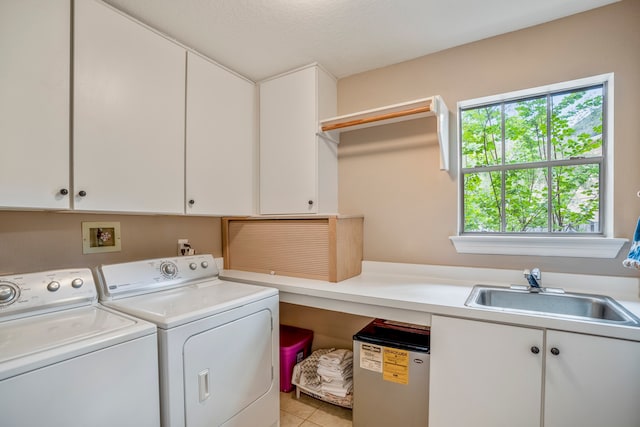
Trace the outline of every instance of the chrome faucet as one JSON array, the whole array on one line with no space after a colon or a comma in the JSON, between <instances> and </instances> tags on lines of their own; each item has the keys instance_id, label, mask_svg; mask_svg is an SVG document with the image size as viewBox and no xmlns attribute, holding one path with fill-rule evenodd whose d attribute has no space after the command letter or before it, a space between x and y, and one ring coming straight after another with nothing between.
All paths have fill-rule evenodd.
<instances>
[{"instance_id":1,"label":"chrome faucet","mask_svg":"<svg viewBox=\"0 0 640 427\"><path fill-rule=\"evenodd\" d=\"M543 290L541 286L541 272L539 268L535 268L531 270L524 270L524 278L528 281L529 285L529 290L532 292L539 292Z\"/></svg>"}]
</instances>

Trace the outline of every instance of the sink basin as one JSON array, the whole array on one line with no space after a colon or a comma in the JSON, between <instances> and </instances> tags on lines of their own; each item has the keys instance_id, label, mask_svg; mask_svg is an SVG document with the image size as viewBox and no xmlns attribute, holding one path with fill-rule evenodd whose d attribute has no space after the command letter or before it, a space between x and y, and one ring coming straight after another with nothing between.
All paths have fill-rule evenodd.
<instances>
[{"instance_id":1,"label":"sink basin","mask_svg":"<svg viewBox=\"0 0 640 427\"><path fill-rule=\"evenodd\" d=\"M617 325L640 326L640 319L626 309L613 299L609 297L600 295L573 293L530 292L526 290L479 285L475 285L464 305L471 307L488 309L500 311L535 314L572 319L586 320Z\"/></svg>"}]
</instances>

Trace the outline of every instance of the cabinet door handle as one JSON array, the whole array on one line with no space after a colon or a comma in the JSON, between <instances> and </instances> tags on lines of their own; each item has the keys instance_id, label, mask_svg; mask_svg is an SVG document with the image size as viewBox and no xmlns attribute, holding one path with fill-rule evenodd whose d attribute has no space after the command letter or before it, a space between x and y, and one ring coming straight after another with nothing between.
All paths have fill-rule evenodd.
<instances>
[{"instance_id":1,"label":"cabinet door handle","mask_svg":"<svg viewBox=\"0 0 640 427\"><path fill-rule=\"evenodd\" d=\"M552 347L550 351L551 353L552 354L556 356L560 354L560 350L558 348L554 347Z\"/></svg>"},{"instance_id":2,"label":"cabinet door handle","mask_svg":"<svg viewBox=\"0 0 640 427\"><path fill-rule=\"evenodd\" d=\"M189 205L192 206L195 204L195 200L194 199L190 199L188 202Z\"/></svg>"},{"instance_id":3,"label":"cabinet door handle","mask_svg":"<svg viewBox=\"0 0 640 427\"><path fill-rule=\"evenodd\" d=\"M80 191L79 191L78 195L81 197L85 197L87 195L86 191L82 190Z\"/></svg>"},{"instance_id":4,"label":"cabinet door handle","mask_svg":"<svg viewBox=\"0 0 640 427\"><path fill-rule=\"evenodd\" d=\"M530 349L533 354L538 354L540 351L539 347L535 346L532 346Z\"/></svg>"},{"instance_id":5,"label":"cabinet door handle","mask_svg":"<svg viewBox=\"0 0 640 427\"><path fill-rule=\"evenodd\" d=\"M314 202L313 200L308 200L308 205L311 206L315 203Z\"/></svg>"},{"instance_id":6,"label":"cabinet door handle","mask_svg":"<svg viewBox=\"0 0 640 427\"><path fill-rule=\"evenodd\" d=\"M61 189L60 189L59 193L62 195L67 195L69 191L67 190L69 189L63 188Z\"/></svg>"}]
</instances>

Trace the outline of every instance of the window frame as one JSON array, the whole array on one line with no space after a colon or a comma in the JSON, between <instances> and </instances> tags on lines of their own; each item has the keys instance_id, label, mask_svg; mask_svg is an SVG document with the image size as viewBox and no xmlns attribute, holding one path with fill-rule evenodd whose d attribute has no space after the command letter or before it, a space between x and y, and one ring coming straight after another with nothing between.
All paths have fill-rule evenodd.
<instances>
[{"instance_id":1,"label":"window frame","mask_svg":"<svg viewBox=\"0 0 640 427\"><path fill-rule=\"evenodd\" d=\"M457 172L458 186L457 235L450 237L456 249L460 253L555 256L574 256L581 257L614 258L627 239L613 239L613 195L614 191L613 172L614 122L614 73L609 73L490 96L461 101L457 103L458 168ZM603 116L603 134L602 157L600 177L600 233L571 233L545 232L541 233L463 232L464 210L464 186L462 168L462 136L461 110L484 105L508 102L518 99L525 99L594 86L604 85Z\"/></svg>"}]
</instances>

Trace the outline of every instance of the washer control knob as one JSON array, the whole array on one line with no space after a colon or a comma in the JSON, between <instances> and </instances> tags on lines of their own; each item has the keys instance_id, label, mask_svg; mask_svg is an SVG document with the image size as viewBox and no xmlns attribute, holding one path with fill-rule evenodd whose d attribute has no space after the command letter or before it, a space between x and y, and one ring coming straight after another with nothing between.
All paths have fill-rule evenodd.
<instances>
[{"instance_id":1,"label":"washer control knob","mask_svg":"<svg viewBox=\"0 0 640 427\"><path fill-rule=\"evenodd\" d=\"M208 268L209 265L207 261L202 261L201 264L202 268L204 268L204 269Z\"/></svg>"},{"instance_id":2,"label":"washer control knob","mask_svg":"<svg viewBox=\"0 0 640 427\"><path fill-rule=\"evenodd\" d=\"M83 284L84 283L82 279L81 278L77 278L73 280L72 279L71 286L74 288L80 288Z\"/></svg>"},{"instance_id":3,"label":"washer control knob","mask_svg":"<svg viewBox=\"0 0 640 427\"><path fill-rule=\"evenodd\" d=\"M16 296L16 292L15 288L8 284L0 284L0 304L11 302Z\"/></svg>"},{"instance_id":4,"label":"washer control knob","mask_svg":"<svg viewBox=\"0 0 640 427\"><path fill-rule=\"evenodd\" d=\"M51 291L49 292L54 292L59 290L60 286L60 283L56 281L51 281L47 286L47 290Z\"/></svg>"},{"instance_id":5,"label":"washer control knob","mask_svg":"<svg viewBox=\"0 0 640 427\"><path fill-rule=\"evenodd\" d=\"M197 264L195 263L191 263L190 262L189 267L192 270L196 270L197 268Z\"/></svg>"},{"instance_id":6,"label":"washer control knob","mask_svg":"<svg viewBox=\"0 0 640 427\"><path fill-rule=\"evenodd\" d=\"M168 278L173 278L177 273L177 268L175 264L167 261L168 262L163 262L160 266L160 271L162 275Z\"/></svg>"}]
</instances>

